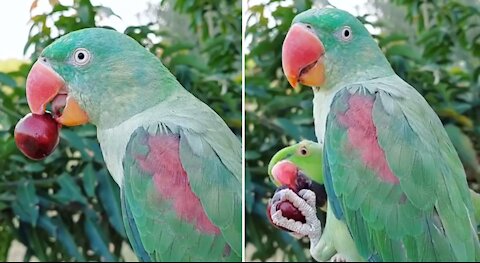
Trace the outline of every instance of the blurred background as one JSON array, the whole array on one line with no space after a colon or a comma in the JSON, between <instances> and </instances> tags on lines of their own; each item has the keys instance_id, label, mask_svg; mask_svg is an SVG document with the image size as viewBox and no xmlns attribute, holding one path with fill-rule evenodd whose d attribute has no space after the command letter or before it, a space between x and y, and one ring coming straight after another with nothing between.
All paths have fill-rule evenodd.
<instances>
[{"instance_id":1,"label":"blurred background","mask_svg":"<svg viewBox=\"0 0 480 263\"><path fill-rule=\"evenodd\" d=\"M207 1L177 0L148 0L132 1L96 0L19 0L0 2L0 32L2 36L0 46L0 261L127 261L136 260L126 240L121 213L118 188L106 170L97 140L95 127L90 125L62 129L60 143L56 151L42 162L30 161L16 148L13 137L14 127L18 120L29 112L25 97L25 79L32 64L44 48L57 38L69 32L83 28L99 26L112 28L129 35L159 57L185 87L217 112L237 135L241 138L242 112L241 93L242 89L241 2L224 0Z\"/></svg>"},{"instance_id":2,"label":"blurred background","mask_svg":"<svg viewBox=\"0 0 480 263\"><path fill-rule=\"evenodd\" d=\"M267 167L270 158L281 148L304 139L315 140L312 112L312 88L305 88L297 92L291 88L283 74L281 66L281 47L286 34L295 15L309 8L330 5L349 11L360 19L374 36L398 75L415 87L427 100L442 120L466 170L469 184L472 189L479 191L480 175L479 157L480 148L480 0L423 1L403 0L314 1L308 0L287 1L269 0L250 0L244 17L246 25L246 98L245 105L246 115L245 134L246 160L246 260L251 261L312 261L307 248L307 240L296 240L287 233L271 226L266 216L266 201L273 195L274 185L268 180Z\"/></svg>"}]
</instances>

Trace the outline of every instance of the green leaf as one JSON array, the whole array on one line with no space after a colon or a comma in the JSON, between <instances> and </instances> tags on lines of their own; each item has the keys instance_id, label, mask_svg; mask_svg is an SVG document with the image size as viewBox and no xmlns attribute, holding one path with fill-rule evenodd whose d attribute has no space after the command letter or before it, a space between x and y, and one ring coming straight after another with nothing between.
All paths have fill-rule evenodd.
<instances>
[{"instance_id":1,"label":"green leaf","mask_svg":"<svg viewBox=\"0 0 480 263\"><path fill-rule=\"evenodd\" d=\"M55 199L64 204L68 204L72 202L78 202L82 204L87 205L88 203L87 199L83 195L80 188L72 178L70 175L65 173L59 176L57 180L59 185L60 185L60 189L54 196Z\"/></svg>"},{"instance_id":2,"label":"green leaf","mask_svg":"<svg viewBox=\"0 0 480 263\"><path fill-rule=\"evenodd\" d=\"M29 181L23 181L17 188L16 195L16 199L12 206L13 209L17 216L19 216L20 220L27 222L34 226L37 224L39 213L39 208L38 206L39 200L36 194L35 186Z\"/></svg>"},{"instance_id":3,"label":"green leaf","mask_svg":"<svg viewBox=\"0 0 480 263\"><path fill-rule=\"evenodd\" d=\"M5 209L10 207L10 205L3 202L0 202L0 211L4 210Z\"/></svg>"},{"instance_id":4,"label":"green leaf","mask_svg":"<svg viewBox=\"0 0 480 263\"><path fill-rule=\"evenodd\" d=\"M80 0L79 2L79 6L77 10L80 21L86 26L95 26L94 16L95 16L92 4L91 4L90 0Z\"/></svg>"},{"instance_id":5,"label":"green leaf","mask_svg":"<svg viewBox=\"0 0 480 263\"><path fill-rule=\"evenodd\" d=\"M249 173L249 169L246 169L245 176L245 207L247 212L251 213L252 211L255 200L254 195L254 186L252 183L252 177L250 171Z\"/></svg>"},{"instance_id":6,"label":"green leaf","mask_svg":"<svg viewBox=\"0 0 480 263\"><path fill-rule=\"evenodd\" d=\"M88 197L94 197L95 195L95 188L97 184L97 180L95 172L91 163L88 163L83 170L83 187Z\"/></svg>"},{"instance_id":7,"label":"green leaf","mask_svg":"<svg viewBox=\"0 0 480 263\"><path fill-rule=\"evenodd\" d=\"M58 4L55 4L53 8L51 13L49 14L53 14L57 12L60 12L69 10L69 7L61 5L62 4L56 3Z\"/></svg>"},{"instance_id":8,"label":"green leaf","mask_svg":"<svg viewBox=\"0 0 480 263\"><path fill-rule=\"evenodd\" d=\"M85 145L83 141L83 138L81 137L73 131L69 129L63 129L60 134L62 138L63 139L67 141L69 145L78 150L84 149Z\"/></svg>"},{"instance_id":9,"label":"green leaf","mask_svg":"<svg viewBox=\"0 0 480 263\"><path fill-rule=\"evenodd\" d=\"M7 262L7 258L11 243L14 237L10 229L5 225L0 225L0 262Z\"/></svg>"},{"instance_id":10,"label":"green leaf","mask_svg":"<svg viewBox=\"0 0 480 263\"><path fill-rule=\"evenodd\" d=\"M285 118L277 118L273 120L273 123L282 129L284 133L289 135L293 138L298 141L302 139L302 134L299 126L295 124L290 120Z\"/></svg>"},{"instance_id":11,"label":"green leaf","mask_svg":"<svg viewBox=\"0 0 480 263\"><path fill-rule=\"evenodd\" d=\"M120 195L118 186L111 177L105 170L101 170L98 174L98 195L100 202L104 208L107 213L109 222L112 226L120 235L124 237L126 236L121 212L120 199Z\"/></svg>"},{"instance_id":12,"label":"green leaf","mask_svg":"<svg viewBox=\"0 0 480 263\"><path fill-rule=\"evenodd\" d=\"M400 56L404 57L409 58L416 61L420 60L421 58L420 54L416 51L416 49L410 46L401 44L397 44L392 46L387 49L386 54L388 57L395 56Z\"/></svg>"},{"instance_id":13,"label":"green leaf","mask_svg":"<svg viewBox=\"0 0 480 263\"><path fill-rule=\"evenodd\" d=\"M43 171L46 168L40 163L36 163L30 163L24 166L24 169L26 172L35 173Z\"/></svg>"},{"instance_id":14,"label":"green leaf","mask_svg":"<svg viewBox=\"0 0 480 263\"><path fill-rule=\"evenodd\" d=\"M394 34L388 35L384 37L380 38L379 45L382 46L386 46L392 43L399 42L403 42L408 40L408 37L405 35L396 33Z\"/></svg>"},{"instance_id":15,"label":"green leaf","mask_svg":"<svg viewBox=\"0 0 480 263\"><path fill-rule=\"evenodd\" d=\"M114 13L112 9L108 7L102 6L96 6L95 9L96 7L97 14L99 14L105 17L116 16L114 17L120 18L122 18L121 17Z\"/></svg>"},{"instance_id":16,"label":"green leaf","mask_svg":"<svg viewBox=\"0 0 480 263\"><path fill-rule=\"evenodd\" d=\"M11 122L8 116L5 112L1 111L0 112L0 132L4 131L8 131L12 126Z\"/></svg>"},{"instance_id":17,"label":"green leaf","mask_svg":"<svg viewBox=\"0 0 480 263\"><path fill-rule=\"evenodd\" d=\"M194 48L194 44L189 42L183 42L177 41L174 45L166 47L163 52L162 55L164 57L168 56L176 52L183 50L188 50Z\"/></svg>"},{"instance_id":18,"label":"green leaf","mask_svg":"<svg viewBox=\"0 0 480 263\"><path fill-rule=\"evenodd\" d=\"M250 150L246 150L245 153L245 159L248 160L255 160L260 158L262 156L256 151Z\"/></svg>"},{"instance_id":19,"label":"green leaf","mask_svg":"<svg viewBox=\"0 0 480 263\"><path fill-rule=\"evenodd\" d=\"M40 238L39 232L37 229L23 223L21 224L23 229L24 228L27 239L27 243L29 250L33 251L35 255L41 262L48 261L48 257L46 253L46 248L47 244L45 242L44 243L42 238Z\"/></svg>"},{"instance_id":20,"label":"green leaf","mask_svg":"<svg viewBox=\"0 0 480 263\"><path fill-rule=\"evenodd\" d=\"M81 137L73 131L69 129L62 129L60 136L63 139L68 142L68 145L79 151L86 160L91 160L92 156L86 152L86 150L85 139Z\"/></svg>"},{"instance_id":21,"label":"green leaf","mask_svg":"<svg viewBox=\"0 0 480 263\"><path fill-rule=\"evenodd\" d=\"M15 80L7 74L2 72L0 72L0 84L3 84L12 87L16 87L17 85Z\"/></svg>"},{"instance_id":22,"label":"green leaf","mask_svg":"<svg viewBox=\"0 0 480 263\"><path fill-rule=\"evenodd\" d=\"M105 236L100 228L99 223L94 219L96 218L91 218L91 213L86 213L84 220L84 230L87 237L90 242L90 248L97 254L101 257L102 261L107 261L112 262L117 260L114 257L110 252L108 248L108 244L106 240Z\"/></svg>"},{"instance_id":23,"label":"green leaf","mask_svg":"<svg viewBox=\"0 0 480 263\"><path fill-rule=\"evenodd\" d=\"M85 261L85 257L79 252L78 247L72 235L68 230L60 217L55 217L51 218L45 215L41 215L39 219L39 226L43 229L60 244L71 257L75 258L76 261Z\"/></svg>"},{"instance_id":24,"label":"green leaf","mask_svg":"<svg viewBox=\"0 0 480 263\"><path fill-rule=\"evenodd\" d=\"M266 90L255 85L246 85L245 88L245 95L248 96L260 98L266 98L268 97L268 93L265 91Z\"/></svg>"},{"instance_id":25,"label":"green leaf","mask_svg":"<svg viewBox=\"0 0 480 263\"><path fill-rule=\"evenodd\" d=\"M178 55L173 57L171 61L172 64L177 65L185 65L193 67L201 71L206 71L208 70L208 66L204 62L203 58L197 55L191 54L187 55Z\"/></svg>"}]
</instances>

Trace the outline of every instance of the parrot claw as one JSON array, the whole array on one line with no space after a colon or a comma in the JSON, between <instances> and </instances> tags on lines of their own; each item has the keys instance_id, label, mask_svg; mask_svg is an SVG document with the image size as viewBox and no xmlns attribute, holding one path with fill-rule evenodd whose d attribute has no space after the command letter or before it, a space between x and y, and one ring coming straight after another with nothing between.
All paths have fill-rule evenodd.
<instances>
[{"instance_id":1,"label":"parrot claw","mask_svg":"<svg viewBox=\"0 0 480 263\"><path fill-rule=\"evenodd\" d=\"M333 256L332 257L329 261L332 262L348 262L347 258L346 257L342 255L337 253L338 254L336 254Z\"/></svg>"},{"instance_id":2,"label":"parrot claw","mask_svg":"<svg viewBox=\"0 0 480 263\"><path fill-rule=\"evenodd\" d=\"M272 222L276 225L292 231L294 236L299 237L307 236L311 239L318 239L321 233L321 224L316 214L315 200L315 195L312 191L304 189L300 191L298 195L290 189L284 189L275 193L270 202L271 204L270 211ZM287 218L282 215L282 211L276 209L278 203L286 200L290 201L305 217L306 224L304 223Z\"/></svg>"},{"instance_id":3,"label":"parrot claw","mask_svg":"<svg viewBox=\"0 0 480 263\"><path fill-rule=\"evenodd\" d=\"M298 194L312 207L315 207L316 205L316 196L314 192L310 190L306 189L301 189Z\"/></svg>"}]
</instances>

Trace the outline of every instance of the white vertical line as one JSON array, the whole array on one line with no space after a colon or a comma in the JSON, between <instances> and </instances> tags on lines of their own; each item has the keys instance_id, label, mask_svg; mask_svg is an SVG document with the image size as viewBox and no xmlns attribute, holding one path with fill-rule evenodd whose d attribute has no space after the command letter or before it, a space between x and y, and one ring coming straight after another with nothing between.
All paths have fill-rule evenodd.
<instances>
[{"instance_id":1,"label":"white vertical line","mask_svg":"<svg viewBox=\"0 0 480 263\"><path fill-rule=\"evenodd\" d=\"M245 39L246 23L245 14L247 10L247 0L242 0L242 19L241 17L242 23L242 261L244 262L246 261L245 256L245 229L246 231L245 222L245 83L245 49L246 51L245 43Z\"/></svg>"}]
</instances>

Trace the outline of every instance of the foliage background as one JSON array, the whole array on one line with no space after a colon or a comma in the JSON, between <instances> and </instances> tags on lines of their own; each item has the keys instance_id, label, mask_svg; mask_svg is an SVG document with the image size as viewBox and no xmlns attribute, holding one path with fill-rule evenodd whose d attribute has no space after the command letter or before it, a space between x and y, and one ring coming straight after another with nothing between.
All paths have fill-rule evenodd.
<instances>
[{"instance_id":1,"label":"foliage background","mask_svg":"<svg viewBox=\"0 0 480 263\"><path fill-rule=\"evenodd\" d=\"M25 52L31 54L31 61L26 63L11 63L0 67L0 261L5 261L14 239L27 247L23 260L28 261L35 258L41 261L113 261L122 260L121 247L127 245L121 216L118 187L110 177L105 167L97 140L95 127L89 125L72 128L62 128L60 145L53 154L41 162L32 161L23 156L16 147L13 138L14 126L20 118L29 112L25 97L25 80L32 63L43 49L58 37L74 30L95 26L104 19L115 14L107 6L95 6L88 0L74 0L72 5L65 5L63 1L49 0L52 11L31 17L31 28L28 41L25 45ZM194 1L188 0L170 1L164 0L153 3L143 15L150 18L151 23L129 27L123 32L131 36L159 57L185 87L221 115L235 133L241 137L241 20L241 1L218 0L214 1ZM32 1L32 9L34 12L38 1Z\"/></svg>"},{"instance_id":2,"label":"foliage background","mask_svg":"<svg viewBox=\"0 0 480 263\"><path fill-rule=\"evenodd\" d=\"M415 87L427 100L443 121L465 167L470 187L478 191L480 180L479 156L480 150L480 1L454 1L370 0L367 5L370 15L358 17L377 33L375 37L397 74ZM294 16L315 4L311 0L289 1L268 0L248 7L246 19L247 26L246 35L247 44L246 67L246 139L246 228L247 260L280 260L311 261L306 240L296 240L286 233L271 226L266 216L266 202L273 194L274 186L268 179L267 166L270 159L278 150L302 139L315 140L312 115L312 90L306 87L299 92L292 91L281 70L281 49L284 38ZM314 5L321 8L327 1L320 1Z\"/></svg>"}]
</instances>

